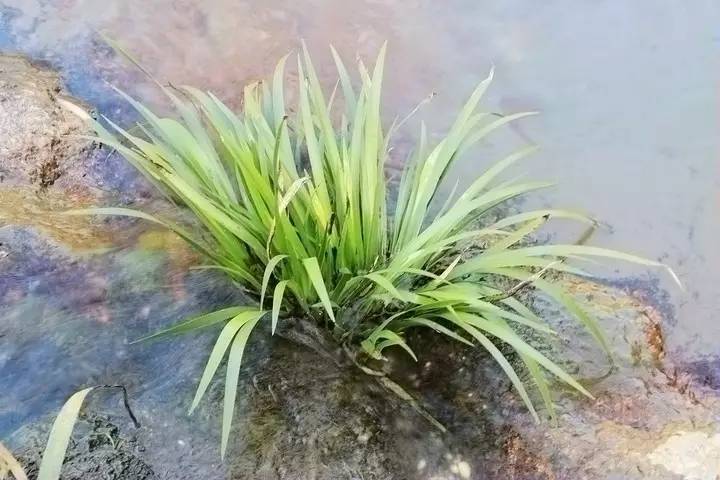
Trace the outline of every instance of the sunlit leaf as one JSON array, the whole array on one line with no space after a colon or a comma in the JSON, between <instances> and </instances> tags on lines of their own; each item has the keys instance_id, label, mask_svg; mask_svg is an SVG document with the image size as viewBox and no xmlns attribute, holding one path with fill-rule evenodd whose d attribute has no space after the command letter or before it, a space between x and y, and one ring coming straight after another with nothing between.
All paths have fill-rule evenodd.
<instances>
[{"instance_id":1,"label":"sunlit leaf","mask_svg":"<svg viewBox=\"0 0 720 480\"><path fill-rule=\"evenodd\" d=\"M137 343L149 340L162 338L167 336L183 334L195 330L211 326L224 321L246 311L255 310L253 307L237 306L239 307L231 307L219 310L191 318L173 326L138 339L130 343Z\"/></svg>"},{"instance_id":2,"label":"sunlit leaf","mask_svg":"<svg viewBox=\"0 0 720 480\"><path fill-rule=\"evenodd\" d=\"M256 321L267 312L255 310L241 312L230 320L222 330L212 350L204 371L201 378L194 398L190 408L189 413L193 412L200 402L225 355L229 347L236 335L243 325Z\"/></svg>"}]
</instances>

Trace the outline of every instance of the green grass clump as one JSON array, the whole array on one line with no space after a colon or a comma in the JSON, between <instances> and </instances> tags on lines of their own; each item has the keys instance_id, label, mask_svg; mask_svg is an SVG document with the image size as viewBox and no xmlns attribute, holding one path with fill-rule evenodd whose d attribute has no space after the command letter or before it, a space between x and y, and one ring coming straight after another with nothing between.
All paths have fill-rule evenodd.
<instances>
[{"instance_id":1,"label":"green grass clump","mask_svg":"<svg viewBox=\"0 0 720 480\"><path fill-rule=\"evenodd\" d=\"M242 112L234 113L214 95L189 87L161 87L177 109L179 119L160 117L123 93L144 119L134 134L108 121L112 131L95 124L100 141L116 149L168 197L192 210L203 231L190 231L138 211L120 208L93 209L91 213L139 217L167 226L205 255L210 267L225 272L255 303L251 306L231 306L181 323L156 335L175 334L225 322L199 384L191 409L195 409L227 354L228 359L222 432L222 453L226 450L243 351L256 326L270 321L272 333L284 319L302 315L331 330L338 341L363 350L369 357L380 359L386 349L397 347L417 358L405 340L408 330L418 328L487 350L505 372L534 417L538 417L519 374L497 345L504 342L515 350L551 414L552 406L547 373L589 396L585 388L517 334L518 325L549 335L555 332L516 297L520 286L531 284L561 304L584 325L604 349L609 347L597 323L558 285L542 277L546 271L585 274L575 263L599 256L655 266L659 263L608 249L574 244L528 246L524 240L553 216L593 223L589 218L566 210L540 210L510 215L483 227L482 216L502 203L545 187L548 183L497 181L503 170L536 150L531 146L513 152L477 177L463 193L451 196L440 209L434 207L439 185L458 157L495 130L532 112L500 116L477 109L492 79L492 72L472 93L449 130L439 142L430 144L424 124L400 181L394 208L388 208L389 186L384 169L395 124L388 131L382 125L381 98L385 51L383 47L371 72L359 61L359 79L354 83L336 52L332 51L337 66L339 91L326 98L306 48L297 59L300 82L296 109L286 107L284 80L285 57L279 63L271 80L244 87ZM502 278L515 282L516 287L504 291ZM342 108L334 100L342 94Z\"/></svg>"}]
</instances>

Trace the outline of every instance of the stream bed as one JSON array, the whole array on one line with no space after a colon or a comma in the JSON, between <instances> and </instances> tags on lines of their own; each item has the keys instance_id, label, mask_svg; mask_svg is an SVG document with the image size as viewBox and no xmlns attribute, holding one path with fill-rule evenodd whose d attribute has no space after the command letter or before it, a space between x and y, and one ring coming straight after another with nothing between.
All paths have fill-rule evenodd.
<instances>
[{"instance_id":1,"label":"stream bed","mask_svg":"<svg viewBox=\"0 0 720 480\"><path fill-rule=\"evenodd\" d=\"M164 0L155 1L1 0L0 9L0 113L0 437L33 473L53 418L63 401L79 388L101 384L125 384L142 427L134 428L117 397L101 392L90 399L76 431L64 472L66 479L316 478L321 479L663 479L714 480L720 473L720 327L720 251L715 247L720 231L716 77L720 44L720 7L714 2L545 2L542 6L519 0L489 6L467 1L442 2L365 0L346 4L324 0L251 2ZM125 205L162 213L169 208L119 156L77 137L87 131L67 110L67 102L129 125L136 117L110 88L113 84L159 109L167 108L158 90L103 44L97 30L116 38L161 80L207 88L237 107L242 84L270 75L276 60L306 39L325 83L332 87L332 64L326 46L332 42L345 57L371 58L384 40L389 42L385 104L385 121L407 112L433 91L437 96L418 114L440 132L477 81L494 65L498 74L485 105L497 111L540 110L542 115L525 121L462 159L446 188L465 182L514 144L539 143L542 152L515 172L558 181L552 192L528 200L526 206L560 205L586 209L605 223L591 242L662 260L676 270L685 287L682 291L660 273L619 265L599 273L601 283L568 280L577 296L593 305L617 353L615 371L588 338L550 305L536 305L563 334L550 353L591 384L595 401L558 391L559 425L535 424L494 364L483 354L432 341L418 366L397 359L389 366L396 378L449 428L442 436L407 406L387 398L373 381L263 331L255 334L242 374L232 446L225 463L218 458L222 381L215 382L198 412L188 418L187 409L216 331L131 346L130 341L193 314L243 301L223 276L189 269L202 261L172 234L138 222L61 216L60 211L87 205ZM400 146L415 139L414 121L398 135ZM572 236L566 225L550 226L546 236Z\"/></svg>"}]
</instances>

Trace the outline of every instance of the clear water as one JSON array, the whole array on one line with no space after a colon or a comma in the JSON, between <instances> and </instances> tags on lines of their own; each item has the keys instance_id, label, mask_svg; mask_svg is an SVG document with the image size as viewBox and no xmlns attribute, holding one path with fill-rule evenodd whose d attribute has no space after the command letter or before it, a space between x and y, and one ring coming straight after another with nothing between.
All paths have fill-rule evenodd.
<instances>
[{"instance_id":1,"label":"clear water","mask_svg":"<svg viewBox=\"0 0 720 480\"><path fill-rule=\"evenodd\" d=\"M473 85L495 64L498 76L487 105L500 111L539 110L543 115L523 122L515 131L520 140L538 143L543 151L526 167L530 174L557 180L559 185L546 201L586 209L612 226L612 234L600 235L596 242L662 259L675 268L687 287L687 294L670 288L677 307L678 328L670 338L673 345L702 353L713 353L712 338L720 338L720 325L713 310L720 299L720 250L713 247L720 232L716 77L720 44L720 6L712 0L692 2L545 2L541 5L517 0L490 6L468 1L372 1L340 2L313 0L298 2L173 1L3 0L1 42L59 66L73 92L112 116L119 101L98 78L117 85L150 102L158 92L99 44L94 31L104 31L121 42L160 79L206 87L232 102L245 82L267 76L280 56L296 49L300 38L306 39L327 79L333 74L326 46L332 42L345 56L371 58L384 39L390 43L385 116L404 113L432 91L439 93L424 115L437 128L442 128ZM480 153L460 164L458 178L465 171L474 173L493 158Z\"/></svg>"},{"instance_id":2,"label":"clear water","mask_svg":"<svg viewBox=\"0 0 720 480\"><path fill-rule=\"evenodd\" d=\"M687 288L679 291L665 276L660 279L676 308L672 326L667 331L668 348L689 360L717 354L720 329L716 307L720 304L720 175L718 160L717 76L720 47L720 4L711 0L689 2L620 0L561 2L506 1L494 3L453 0L447 2L363 0L344 2L324 0L245 2L234 1L140 0L3 0L0 4L0 46L47 60L59 69L71 91L110 116L132 118L102 80L115 84L150 103L161 103L157 92L128 65L118 60L97 40L96 29L105 32L118 40L160 79L207 88L233 103L245 82L269 75L278 57L297 49L300 37L306 40L325 79L332 79L331 59L325 47L331 42L347 57L371 58L384 40L389 41L385 118L406 112L431 92L438 94L421 115L441 130L477 81L494 65L497 79L485 104L498 111L539 110L543 115L525 121L460 162L455 176L461 184L509 147L526 141L541 144L541 152L517 172L558 181L556 189L530 202L538 205L553 204L586 209L611 227L597 234L592 242L660 259L675 269ZM24 413L8 412L7 398L29 398L25 392L47 395L48 385L37 386L41 374L12 377L0 372L0 388L4 393L0 402L0 431L11 431L47 407L45 402L23 404ZM83 324L82 330L96 334L105 354L124 357L105 366L148 373L148 358L128 361L123 339L147 330L148 322L139 320L106 328L101 322ZM145 297L166 320L202 307L189 301L171 310L167 294L148 287ZM2 357L31 362L32 343L12 347L1 337ZM99 354L85 352L89 367L71 372L76 384L100 374L94 364ZM37 296L51 304L70 292L59 284ZM56 399L68 395L65 379L49 385ZM619 265L623 275L662 275ZM134 315L141 307L139 299L124 292ZM112 267L112 284L122 272L121 264ZM64 355L36 360L60 364ZM0 291L0 299L10 308L10 297ZM80 300L62 308L78 311ZM117 300L108 300L110 309L119 309ZM190 299L203 298L202 287ZM570 235L561 224L559 235ZM38 281L54 278L37 274Z\"/></svg>"}]
</instances>

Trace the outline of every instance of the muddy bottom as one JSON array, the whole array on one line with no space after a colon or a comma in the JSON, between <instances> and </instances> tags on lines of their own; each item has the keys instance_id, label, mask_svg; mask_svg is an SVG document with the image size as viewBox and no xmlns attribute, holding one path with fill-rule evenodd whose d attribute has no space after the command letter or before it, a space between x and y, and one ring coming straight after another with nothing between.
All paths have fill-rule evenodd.
<instances>
[{"instance_id":1,"label":"muddy bottom","mask_svg":"<svg viewBox=\"0 0 720 480\"><path fill-rule=\"evenodd\" d=\"M71 445L62 470L62 480L71 480L95 479L114 480L126 479L153 480L160 478L142 458L144 447L138 446L136 438L129 432L121 434L121 427L112 423L112 418L92 415L83 415L77 422ZM17 460L24 466L29 478L37 478L39 461L42 456L43 444L42 437L34 440L35 445L23 448Z\"/></svg>"}]
</instances>

